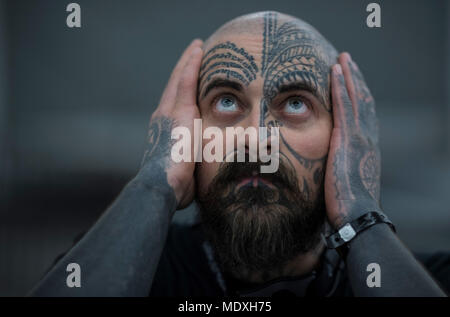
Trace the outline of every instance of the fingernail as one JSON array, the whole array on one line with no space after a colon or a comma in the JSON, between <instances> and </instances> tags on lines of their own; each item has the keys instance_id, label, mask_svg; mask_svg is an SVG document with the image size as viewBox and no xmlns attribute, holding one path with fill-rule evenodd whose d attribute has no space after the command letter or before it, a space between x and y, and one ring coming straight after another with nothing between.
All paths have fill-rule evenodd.
<instances>
[{"instance_id":1,"label":"fingernail","mask_svg":"<svg viewBox=\"0 0 450 317\"><path fill-rule=\"evenodd\" d=\"M191 54L192 57L200 53L201 51L202 53L202 48L200 47L195 47L192 52L192 56Z\"/></svg>"},{"instance_id":2,"label":"fingernail","mask_svg":"<svg viewBox=\"0 0 450 317\"><path fill-rule=\"evenodd\" d=\"M335 70L336 74L341 75L342 75L342 69L340 64L336 64L335 66Z\"/></svg>"},{"instance_id":3,"label":"fingernail","mask_svg":"<svg viewBox=\"0 0 450 317\"><path fill-rule=\"evenodd\" d=\"M191 44L195 44L199 45L203 43L203 41L201 39L198 38L194 39L191 43Z\"/></svg>"}]
</instances>

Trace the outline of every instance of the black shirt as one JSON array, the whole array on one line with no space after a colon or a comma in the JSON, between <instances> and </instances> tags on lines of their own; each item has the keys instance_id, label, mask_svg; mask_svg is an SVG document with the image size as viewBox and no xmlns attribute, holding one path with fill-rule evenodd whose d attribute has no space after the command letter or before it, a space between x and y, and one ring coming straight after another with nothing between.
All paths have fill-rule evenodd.
<instances>
[{"instance_id":1,"label":"black shirt","mask_svg":"<svg viewBox=\"0 0 450 317\"><path fill-rule=\"evenodd\" d=\"M205 241L201 226L195 214L191 219L173 222L170 228L166 244L160 259L151 290L150 296L268 296L286 295L307 296L353 296L344 262L339 256L335 250L327 250L323 253L318 269L306 275L297 278L281 279L272 281L263 285L254 285L241 282L223 274L216 263L211 246ZM424 265L435 279L446 292L450 287L450 253L437 253L432 255L416 254L416 258Z\"/></svg>"},{"instance_id":2,"label":"black shirt","mask_svg":"<svg viewBox=\"0 0 450 317\"><path fill-rule=\"evenodd\" d=\"M170 227L167 238L150 291L149 296L235 296L284 296L288 295L303 296L353 296L344 261L339 256L335 250L326 250L321 257L320 264L316 270L304 276L274 280L263 285L248 284L225 275L221 271L214 258L212 248L204 238L201 225L195 212L183 218L175 217ZM415 254L418 261L422 263L442 289L448 294L450 289L450 252L439 252L432 254ZM75 240L75 243L81 239L83 235L79 235ZM55 261L54 264L65 255L61 254Z\"/></svg>"}]
</instances>

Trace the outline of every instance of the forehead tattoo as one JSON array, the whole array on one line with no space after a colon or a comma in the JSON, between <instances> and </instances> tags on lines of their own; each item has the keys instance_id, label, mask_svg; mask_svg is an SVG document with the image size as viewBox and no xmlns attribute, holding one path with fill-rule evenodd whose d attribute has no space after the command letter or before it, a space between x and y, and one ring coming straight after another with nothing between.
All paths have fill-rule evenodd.
<instances>
[{"instance_id":1,"label":"forehead tattoo","mask_svg":"<svg viewBox=\"0 0 450 317\"><path fill-rule=\"evenodd\" d=\"M327 56L322 50L327 47L326 41L322 40L320 35L313 30L306 26L302 26L299 21L289 21L285 22L279 26L276 13L265 13L264 20L261 75L264 79L264 96L269 102L280 90L281 86L294 82L300 82L303 87L307 87L318 97L325 107L329 108L328 85L328 74L329 68L327 65L328 60Z\"/></svg>"},{"instance_id":2,"label":"forehead tattoo","mask_svg":"<svg viewBox=\"0 0 450 317\"><path fill-rule=\"evenodd\" d=\"M242 83L243 85L248 86L250 82L256 79L256 75L259 71L258 67L254 61L254 57L243 48L238 48L234 43L227 41L228 42L218 44L207 51L203 58L203 62L200 71L199 82L204 81L204 83L210 82L214 75L221 74L225 75L227 79L233 79ZM209 90L207 86L203 93L205 96Z\"/></svg>"},{"instance_id":3,"label":"forehead tattoo","mask_svg":"<svg viewBox=\"0 0 450 317\"><path fill-rule=\"evenodd\" d=\"M221 85L210 81L215 77L224 77L228 80L238 82L244 86L248 86L259 74L264 80L263 92L266 105L279 93L289 85L291 88L296 86L308 90L318 98L327 110L330 111L330 103L328 89L328 77L330 58L326 50L334 50L322 36L308 25L296 20L287 21L279 25L278 13L269 12L262 17L262 59L260 67L255 63L255 58L243 48L230 41L220 43L215 45L205 53L200 71L199 81L202 85L199 92L204 96L213 88ZM226 86L223 81L221 86Z\"/></svg>"}]
</instances>

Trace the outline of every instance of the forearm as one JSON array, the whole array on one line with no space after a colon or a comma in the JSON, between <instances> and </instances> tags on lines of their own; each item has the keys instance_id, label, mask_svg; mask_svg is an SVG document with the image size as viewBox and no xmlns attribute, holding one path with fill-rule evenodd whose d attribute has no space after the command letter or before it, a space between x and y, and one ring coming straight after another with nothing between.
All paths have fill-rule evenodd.
<instances>
[{"instance_id":1,"label":"forearm","mask_svg":"<svg viewBox=\"0 0 450 317\"><path fill-rule=\"evenodd\" d=\"M349 243L349 252L347 256L347 266L351 285L355 296L445 296L445 294L439 287L429 274L402 243L386 224L377 224L362 232ZM377 263L380 267L380 278L381 282L380 287L369 287L367 283L367 278L371 272L367 272L366 268L371 263Z\"/></svg>"},{"instance_id":2,"label":"forearm","mask_svg":"<svg viewBox=\"0 0 450 317\"><path fill-rule=\"evenodd\" d=\"M176 208L176 201L172 189L166 184L160 184L156 187L150 187L143 182L141 175L137 175L124 189L116 200L94 226L70 252L56 264L31 294L35 296L147 296L152 282L166 238L171 217ZM81 268L81 287L69 288L66 284L67 275L66 268L69 263L78 263Z\"/></svg>"}]
</instances>

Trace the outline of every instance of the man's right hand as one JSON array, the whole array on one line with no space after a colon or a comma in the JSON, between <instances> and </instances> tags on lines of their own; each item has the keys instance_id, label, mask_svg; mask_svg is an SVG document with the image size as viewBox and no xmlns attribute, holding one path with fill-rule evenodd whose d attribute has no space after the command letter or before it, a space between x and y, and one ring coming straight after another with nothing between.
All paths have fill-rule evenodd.
<instances>
[{"instance_id":1,"label":"man's right hand","mask_svg":"<svg viewBox=\"0 0 450 317\"><path fill-rule=\"evenodd\" d=\"M176 126L183 126L189 129L192 137L194 119L200 117L196 103L197 81L202 56L201 41L196 39L186 49L173 71L162 97L159 105L151 117L148 138L148 144L139 173L124 189L93 227L83 237L52 269L30 294L34 296L147 296L162 253L169 229L171 217L176 208L182 208L192 201L194 194L194 161L175 163L171 158L171 144L177 141L171 139L172 129ZM69 263L78 263L84 272L83 287L71 288L65 284L66 268Z\"/></svg>"},{"instance_id":2,"label":"man's right hand","mask_svg":"<svg viewBox=\"0 0 450 317\"><path fill-rule=\"evenodd\" d=\"M157 108L151 117L148 136L148 148L144 155L140 173L145 178L145 182L157 188L161 181L166 181L175 193L178 209L186 207L192 202L195 190L194 175L195 161L175 163L171 158L171 145L177 140L171 140L172 129L177 126L187 127L191 133L191 154L195 153L193 138L194 134L194 119L200 118L199 110L196 101L198 76L203 52L201 48L203 41L196 39L187 47L173 71ZM168 178L165 180L155 179L154 175Z\"/></svg>"}]
</instances>

